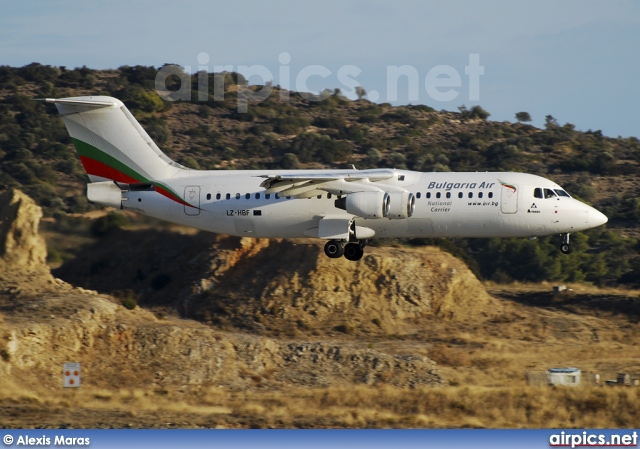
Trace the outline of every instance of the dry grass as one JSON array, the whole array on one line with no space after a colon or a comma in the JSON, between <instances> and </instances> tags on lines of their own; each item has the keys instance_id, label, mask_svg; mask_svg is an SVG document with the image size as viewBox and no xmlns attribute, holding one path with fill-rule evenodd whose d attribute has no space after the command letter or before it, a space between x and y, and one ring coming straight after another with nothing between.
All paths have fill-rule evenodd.
<instances>
[{"instance_id":1,"label":"dry grass","mask_svg":"<svg viewBox=\"0 0 640 449\"><path fill-rule=\"evenodd\" d=\"M563 285L577 293L584 294L611 295L640 296L640 290L636 289L626 288L621 286L615 287L600 287L584 283L545 282L537 283L525 283L516 281L509 284L499 284L492 281L484 281L483 284L487 290L503 290L529 292L547 292L552 291L553 287L557 285Z\"/></svg>"},{"instance_id":2,"label":"dry grass","mask_svg":"<svg viewBox=\"0 0 640 449\"><path fill-rule=\"evenodd\" d=\"M37 406L40 413L50 410L82 410L90 422L111 411L116 410L141 427L149 426L143 420L149 413L165 422L175 421L181 416L189 416L189 426L215 426L250 427L419 428L425 427L446 428L474 427L499 428L591 427L600 428L634 427L640 418L640 390L631 388L598 387L590 388L508 387L451 387L408 390L388 386L380 387L359 386L353 387L301 390L258 392L235 392L214 388L198 388L188 391L157 392L140 390L125 390L114 392L87 389L55 397L36 397L14 391L10 395L4 387L0 392L0 409L15 400L23 404L27 400ZM50 421L42 424L52 427L59 425L53 414ZM4 426L11 426L6 422L0 422ZM82 420L75 425L82 427Z\"/></svg>"},{"instance_id":3,"label":"dry grass","mask_svg":"<svg viewBox=\"0 0 640 449\"><path fill-rule=\"evenodd\" d=\"M603 381L622 371L640 378L640 328L633 314L626 315L594 307L592 292L565 302L536 305L531 302L501 300L499 312L477 319L452 324L445 320L432 320L415 333L401 338L372 335L363 340L361 336L341 334L334 338L352 341L361 340L361 344L387 353L424 355L434 359L447 384L437 388L402 389L385 385L346 385L317 389L276 385L277 370L258 374L250 369L229 365L244 377L256 380L251 391L241 391L213 386L164 387L133 384L131 389L94 388L87 384L75 391L46 391L32 379L15 371L0 384L0 427L60 426L81 427L236 427L323 428L454 428L467 427L522 428L575 427L621 428L637 426L640 416L640 389L586 386L573 388L534 387L526 385L526 373L556 367L576 366L585 371L601 373ZM603 296L604 303L612 298Z\"/></svg>"}]
</instances>

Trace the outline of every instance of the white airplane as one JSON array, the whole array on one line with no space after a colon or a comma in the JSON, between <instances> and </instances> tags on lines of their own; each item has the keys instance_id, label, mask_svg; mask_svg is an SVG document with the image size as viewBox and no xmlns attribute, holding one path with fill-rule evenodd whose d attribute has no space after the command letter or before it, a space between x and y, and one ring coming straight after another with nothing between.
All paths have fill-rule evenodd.
<instances>
[{"instance_id":1,"label":"white airplane","mask_svg":"<svg viewBox=\"0 0 640 449\"><path fill-rule=\"evenodd\" d=\"M139 213L207 231L242 236L277 238L312 237L327 240L324 253L331 258L345 257L354 261L361 259L368 238L465 237L534 237L557 234L563 236L560 248L563 253L571 253L569 238L571 233L599 226L607 222L607 217L597 210L573 198L556 183L536 175L504 172L476 172L424 173L397 169L343 170L196 170L187 168L169 159L156 145L121 101L111 97L91 96L43 100L55 104L62 117L90 180L87 190L88 199L93 202Z\"/></svg>"}]
</instances>

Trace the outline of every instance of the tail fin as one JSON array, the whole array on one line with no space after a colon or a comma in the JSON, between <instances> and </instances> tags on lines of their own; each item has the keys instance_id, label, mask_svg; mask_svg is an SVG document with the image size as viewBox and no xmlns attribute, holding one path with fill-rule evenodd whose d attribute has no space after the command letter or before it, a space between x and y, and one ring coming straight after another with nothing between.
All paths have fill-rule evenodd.
<instances>
[{"instance_id":1,"label":"tail fin","mask_svg":"<svg viewBox=\"0 0 640 449\"><path fill-rule=\"evenodd\" d=\"M91 182L110 180L125 183L137 183L169 178L186 168L168 158L156 145L121 101L111 97L101 96L56 99L45 99L46 102L55 103L69 133Z\"/></svg>"}]
</instances>

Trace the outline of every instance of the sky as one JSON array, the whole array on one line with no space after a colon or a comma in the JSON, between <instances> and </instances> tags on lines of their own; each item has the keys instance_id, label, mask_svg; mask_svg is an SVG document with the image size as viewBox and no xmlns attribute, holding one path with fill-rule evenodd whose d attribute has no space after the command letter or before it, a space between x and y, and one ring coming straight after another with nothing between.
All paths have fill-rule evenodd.
<instances>
[{"instance_id":1,"label":"sky","mask_svg":"<svg viewBox=\"0 0 640 449\"><path fill-rule=\"evenodd\" d=\"M355 98L355 85L363 86L371 101L400 104L426 104L440 111L480 105L491 114L490 120L515 121L515 112L529 111L535 126L543 126L547 115L552 115L561 124L572 123L580 130L601 130L606 136L640 137L640 2L633 0L531 0L526 2L507 0L405 0L398 2L375 0L328 0L317 2L296 0L232 1L182 0L176 3L145 0L0 0L0 65L19 67L34 62L56 66L108 69L128 65L160 66L175 62L191 72L225 66L245 74L254 85L269 81L286 88L316 92L339 87L349 98Z\"/></svg>"}]
</instances>

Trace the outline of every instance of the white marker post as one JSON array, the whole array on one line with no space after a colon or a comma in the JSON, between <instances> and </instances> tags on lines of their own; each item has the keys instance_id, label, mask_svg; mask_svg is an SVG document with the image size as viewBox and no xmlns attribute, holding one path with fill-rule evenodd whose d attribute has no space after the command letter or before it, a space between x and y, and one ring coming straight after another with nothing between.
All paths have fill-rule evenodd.
<instances>
[{"instance_id":1,"label":"white marker post","mask_svg":"<svg viewBox=\"0 0 640 449\"><path fill-rule=\"evenodd\" d=\"M80 363L64 363L63 368L63 388L71 388L80 387L81 382L81 378Z\"/></svg>"}]
</instances>

